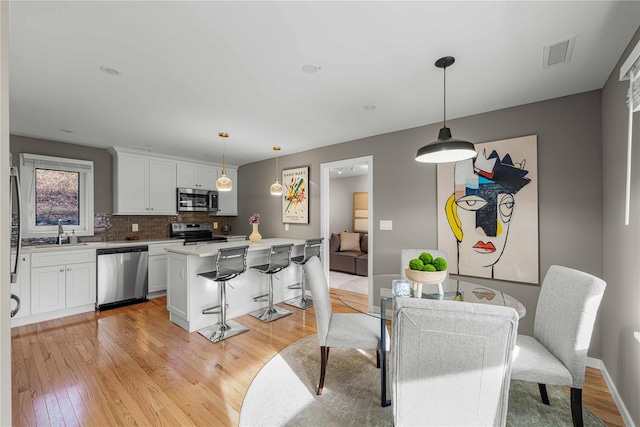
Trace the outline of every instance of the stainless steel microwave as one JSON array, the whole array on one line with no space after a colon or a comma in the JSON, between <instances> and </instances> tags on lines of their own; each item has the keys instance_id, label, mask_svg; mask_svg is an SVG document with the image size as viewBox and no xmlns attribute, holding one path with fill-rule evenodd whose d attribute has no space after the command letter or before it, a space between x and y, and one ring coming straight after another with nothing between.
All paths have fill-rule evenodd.
<instances>
[{"instance_id":1,"label":"stainless steel microwave","mask_svg":"<svg viewBox=\"0 0 640 427\"><path fill-rule=\"evenodd\" d=\"M208 190L184 188L177 188L177 210L180 212L207 212L210 214L215 214L218 210L218 192L213 190Z\"/></svg>"}]
</instances>

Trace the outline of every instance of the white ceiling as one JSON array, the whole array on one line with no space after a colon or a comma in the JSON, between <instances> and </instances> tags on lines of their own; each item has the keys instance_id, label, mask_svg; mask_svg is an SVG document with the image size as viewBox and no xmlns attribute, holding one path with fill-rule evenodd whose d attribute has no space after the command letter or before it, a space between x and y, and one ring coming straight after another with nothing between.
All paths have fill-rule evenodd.
<instances>
[{"instance_id":1,"label":"white ceiling","mask_svg":"<svg viewBox=\"0 0 640 427\"><path fill-rule=\"evenodd\" d=\"M453 55L457 62L447 70L447 118L456 118L601 88L640 24L640 1L615 1L381 2L244 2L172 2L12 1L10 5L10 133L98 147L131 146L178 156L221 162L220 131L230 132L225 151L227 164L239 165L274 157L273 144L282 146L281 156L322 146L443 121L443 72L433 65L440 56ZM576 36L571 63L543 70L543 46ZM301 70L304 64L319 64L321 71L308 75ZM120 77L101 72L102 65L120 70ZM376 105L374 110L364 110L364 105Z\"/></svg>"}]
</instances>

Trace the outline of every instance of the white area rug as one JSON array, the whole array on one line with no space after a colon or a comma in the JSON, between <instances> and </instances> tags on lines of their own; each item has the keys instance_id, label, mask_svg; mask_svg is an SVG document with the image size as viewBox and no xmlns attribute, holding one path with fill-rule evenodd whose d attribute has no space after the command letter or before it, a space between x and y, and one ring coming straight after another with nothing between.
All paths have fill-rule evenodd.
<instances>
[{"instance_id":1,"label":"white area rug","mask_svg":"<svg viewBox=\"0 0 640 427\"><path fill-rule=\"evenodd\" d=\"M317 335L312 335L291 345L272 358L255 377L245 396L240 415L239 426L315 426L393 426L392 406L384 408L380 406L380 371L376 368L375 351L331 348L322 396L315 395L319 377L320 355ZM558 387L547 386L551 406L541 404L537 384L513 381L511 385L507 427L534 426L572 426L569 394ZM605 425L592 413L584 407L584 425L588 427Z\"/></svg>"},{"instance_id":2,"label":"white area rug","mask_svg":"<svg viewBox=\"0 0 640 427\"><path fill-rule=\"evenodd\" d=\"M368 295L368 277L359 276L335 271L330 271L329 284L330 288L337 288L348 282L348 290L366 295Z\"/></svg>"}]
</instances>

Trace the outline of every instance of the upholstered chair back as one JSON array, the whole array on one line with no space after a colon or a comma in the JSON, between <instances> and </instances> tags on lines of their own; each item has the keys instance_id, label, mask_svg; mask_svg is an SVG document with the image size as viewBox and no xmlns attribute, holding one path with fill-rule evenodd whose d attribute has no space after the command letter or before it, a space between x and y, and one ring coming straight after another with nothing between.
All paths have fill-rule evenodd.
<instances>
[{"instance_id":1,"label":"upholstered chair back","mask_svg":"<svg viewBox=\"0 0 640 427\"><path fill-rule=\"evenodd\" d=\"M395 298L390 368L394 422L396 426L412 425L417 426L504 426L506 421L511 368L511 358L517 335L518 315L514 309L501 306L411 298Z\"/></svg>"},{"instance_id":2,"label":"upholstered chair back","mask_svg":"<svg viewBox=\"0 0 640 427\"><path fill-rule=\"evenodd\" d=\"M586 360L596 316L606 285L604 281L590 274L562 266L553 265L549 269L544 279L540 292L534 323L534 337L569 369L573 377L573 388L582 388L584 383Z\"/></svg>"}]
</instances>

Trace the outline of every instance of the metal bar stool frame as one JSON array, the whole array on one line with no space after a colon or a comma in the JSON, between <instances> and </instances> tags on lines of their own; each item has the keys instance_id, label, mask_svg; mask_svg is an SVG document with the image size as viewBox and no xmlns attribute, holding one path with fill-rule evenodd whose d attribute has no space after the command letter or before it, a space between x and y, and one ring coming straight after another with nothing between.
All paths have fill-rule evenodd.
<instances>
[{"instance_id":1,"label":"metal bar stool frame","mask_svg":"<svg viewBox=\"0 0 640 427\"><path fill-rule=\"evenodd\" d=\"M291 261L296 264L302 266L313 256L318 256L320 259L323 238L306 239L302 256L292 257ZM305 283L304 271L302 271L301 282L299 283L288 286L289 289L300 289L302 290L300 299L294 298L285 302L285 304L302 309L306 309L314 305L311 297L307 297Z\"/></svg>"},{"instance_id":2,"label":"metal bar stool frame","mask_svg":"<svg viewBox=\"0 0 640 427\"><path fill-rule=\"evenodd\" d=\"M219 323L213 325L197 331L214 343L250 330L234 320L226 320L226 312L228 304L226 302L226 285L230 286L229 281L246 271L246 264L247 254L249 245L236 247L219 249L216 259L216 270L200 273L197 275L219 283L219 305L206 308L202 310L202 314L220 314L220 319Z\"/></svg>"},{"instance_id":3,"label":"metal bar stool frame","mask_svg":"<svg viewBox=\"0 0 640 427\"><path fill-rule=\"evenodd\" d=\"M261 295L253 298L254 301L263 301L264 296L268 296L268 306L249 313L251 315L265 322L270 322L293 313L273 305L273 275L290 266L291 260L291 251L294 244L285 244L283 245L275 245L271 246L268 258L268 263L263 265L251 266L250 268L269 276L269 289L268 294Z\"/></svg>"}]
</instances>

